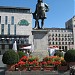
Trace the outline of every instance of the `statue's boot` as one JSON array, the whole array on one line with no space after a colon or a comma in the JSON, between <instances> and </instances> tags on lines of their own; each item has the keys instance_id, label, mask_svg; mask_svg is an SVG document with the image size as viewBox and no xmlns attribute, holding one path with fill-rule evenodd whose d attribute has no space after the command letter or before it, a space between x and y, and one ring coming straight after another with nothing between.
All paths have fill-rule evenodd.
<instances>
[{"instance_id":1,"label":"statue's boot","mask_svg":"<svg viewBox=\"0 0 75 75\"><path fill-rule=\"evenodd\" d=\"M34 27L34 29L41 29L39 28L41 27L38 26Z\"/></svg>"},{"instance_id":2,"label":"statue's boot","mask_svg":"<svg viewBox=\"0 0 75 75\"><path fill-rule=\"evenodd\" d=\"M41 29L44 29L44 26L42 26Z\"/></svg>"},{"instance_id":3,"label":"statue's boot","mask_svg":"<svg viewBox=\"0 0 75 75\"><path fill-rule=\"evenodd\" d=\"M34 29L38 29L38 27L34 27Z\"/></svg>"}]
</instances>

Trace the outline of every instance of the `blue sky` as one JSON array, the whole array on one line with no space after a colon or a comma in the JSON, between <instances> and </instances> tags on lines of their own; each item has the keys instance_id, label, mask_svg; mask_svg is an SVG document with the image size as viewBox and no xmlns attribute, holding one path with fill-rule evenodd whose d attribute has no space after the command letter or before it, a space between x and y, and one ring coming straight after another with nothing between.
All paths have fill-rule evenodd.
<instances>
[{"instance_id":1,"label":"blue sky","mask_svg":"<svg viewBox=\"0 0 75 75\"><path fill-rule=\"evenodd\" d=\"M71 18L75 15L75 4L74 6L75 0L42 0L49 5L49 10L50 8L49 12L45 13L47 14L47 19L45 19L45 22L44 27L50 28L49 27L51 28L53 27L64 28L65 26L65 22ZM35 10L35 8L37 1L38 0L1 0L0 2L0 6L8 6L21 7L26 7L31 8L32 12L36 11ZM33 28L34 26L34 18L33 20Z\"/></svg>"}]
</instances>

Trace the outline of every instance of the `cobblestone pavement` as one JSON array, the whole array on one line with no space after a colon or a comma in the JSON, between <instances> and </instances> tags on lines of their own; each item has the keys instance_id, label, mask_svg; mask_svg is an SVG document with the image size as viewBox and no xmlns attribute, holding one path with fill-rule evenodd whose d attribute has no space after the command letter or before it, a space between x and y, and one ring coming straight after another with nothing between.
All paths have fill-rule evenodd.
<instances>
[{"instance_id":1,"label":"cobblestone pavement","mask_svg":"<svg viewBox=\"0 0 75 75\"><path fill-rule=\"evenodd\" d=\"M6 65L2 63L2 55L0 55L0 75L5 75L5 73Z\"/></svg>"},{"instance_id":2,"label":"cobblestone pavement","mask_svg":"<svg viewBox=\"0 0 75 75\"><path fill-rule=\"evenodd\" d=\"M26 72L22 71L18 71L20 72L16 71L13 72L11 71L12 72L6 71L5 75L69 75L69 71L65 72L61 72L53 71L24 71Z\"/></svg>"}]
</instances>

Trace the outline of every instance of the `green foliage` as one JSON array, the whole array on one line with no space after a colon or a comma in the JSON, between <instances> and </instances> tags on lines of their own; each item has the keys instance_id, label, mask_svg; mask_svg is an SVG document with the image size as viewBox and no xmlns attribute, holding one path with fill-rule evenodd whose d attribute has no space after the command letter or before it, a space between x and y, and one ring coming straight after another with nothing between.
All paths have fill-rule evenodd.
<instances>
[{"instance_id":1,"label":"green foliage","mask_svg":"<svg viewBox=\"0 0 75 75\"><path fill-rule=\"evenodd\" d=\"M16 52L12 50L9 50L7 51L3 54L2 61L4 64L11 65L17 63L19 61L19 57L17 53Z\"/></svg>"},{"instance_id":2,"label":"green foliage","mask_svg":"<svg viewBox=\"0 0 75 75\"><path fill-rule=\"evenodd\" d=\"M25 57L25 53L21 51L19 51L18 54L19 55L19 59L21 59L24 55Z\"/></svg>"},{"instance_id":3,"label":"green foliage","mask_svg":"<svg viewBox=\"0 0 75 75\"><path fill-rule=\"evenodd\" d=\"M69 50L65 53L64 58L67 63L68 62L75 62L75 50Z\"/></svg>"},{"instance_id":4,"label":"green foliage","mask_svg":"<svg viewBox=\"0 0 75 75\"><path fill-rule=\"evenodd\" d=\"M37 58L33 57L31 58L29 58L28 61L31 62L35 60Z\"/></svg>"},{"instance_id":5,"label":"green foliage","mask_svg":"<svg viewBox=\"0 0 75 75\"><path fill-rule=\"evenodd\" d=\"M61 64L62 66L66 66L67 64L68 63L64 60L61 60Z\"/></svg>"},{"instance_id":6,"label":"green foliage","mask_svg":"<svg viewBox=\"0 0 75 75\"><path fill-rule=\"evenodd\" d=\"M62 56L63 56L62 52L58 51L53 55L61 57Z\"/></svg>"},{"instance_id":7,"label":"green foliage","mask_svg":"<svg viewBox=\"0 0 75 75\"><path fill-rule=\"evenodd\" d=\"M44 61L48 61L52 59L50 57L46 57L42 60Z\"/></svg>"}]
</instances>

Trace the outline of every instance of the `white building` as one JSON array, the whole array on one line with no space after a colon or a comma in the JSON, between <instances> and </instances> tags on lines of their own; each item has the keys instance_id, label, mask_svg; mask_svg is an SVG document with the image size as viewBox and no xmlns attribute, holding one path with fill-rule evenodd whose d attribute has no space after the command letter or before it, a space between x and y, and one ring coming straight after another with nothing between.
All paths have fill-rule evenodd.
<instances>
[{"instance_id":1,"label":"white building","mask_svg":"<svg viewBox=\"0 0 75 75\"><path fill-rule=\"evenodd\" d=\"M32 44L33 39L32 38L32 31L31 33L32 29L32 15L30 9L31 8L27 8L15 7L8 7L0 6L0 54L2 54L6 51L4 50L12 49L14 41L18 42L17 43L18 49L23 46L25 45L29 45Z\"/></svg>"},{"instance_id":2,"label":"white building","mask_svg":"<svg viewBox=\"0 0 75 75\"><path fill-rule=\"evenodd\" d=\"M70 49L75 49L75 16L72 17L72 18L65 23L65 28L47 28L48 32L49 30L48 37L48 43L49 47L59 47L57 48L62 49L66 51Z\"/></svg>"}]
</instances>

